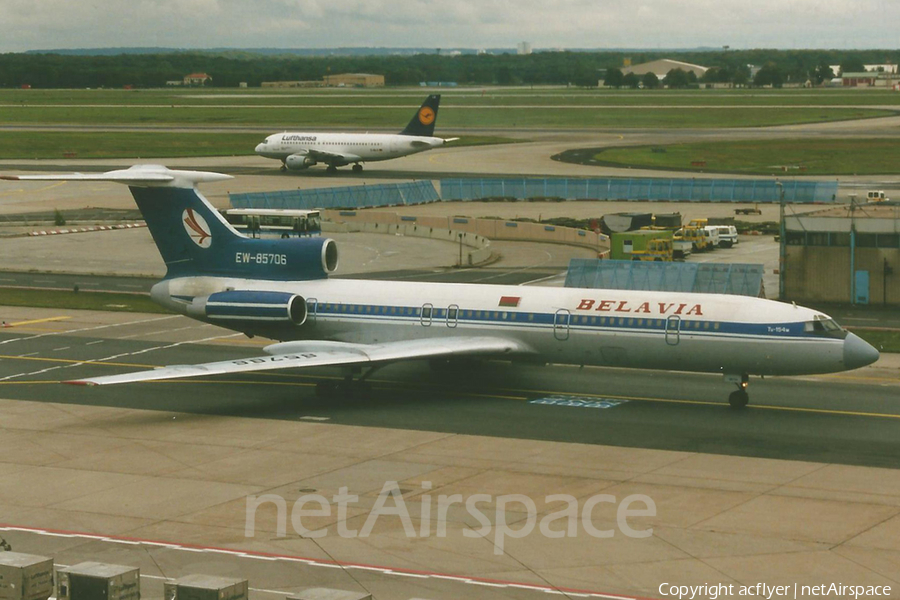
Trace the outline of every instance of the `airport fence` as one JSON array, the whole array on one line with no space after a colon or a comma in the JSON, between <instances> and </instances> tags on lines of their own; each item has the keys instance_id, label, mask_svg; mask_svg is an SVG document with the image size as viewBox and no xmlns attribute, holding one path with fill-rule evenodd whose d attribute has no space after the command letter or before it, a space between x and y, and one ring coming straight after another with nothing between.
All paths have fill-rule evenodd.
<instances>
[{"instance_id":1,"label":"airport fence","mask_svg":"<svg viewBox=\"0 0 900 600\"><path fill-rule=\"evenodd\" d=\"M237 208L304 209L352 209L372 207L422 204L441 200L432 181L418 181L408 183L349 186L341 187L233 194L229 195L232 207Z\"/></svg>"},{"instance_id":2,"label":"airport fence","mask_svg":"<svg viewBox=\"0 0 900 600\"><path fill-rule=\"evenodd\" d=\"M615 260L571 259L567 273L565 287L579 288L708 293L715 293L761 297L764 291L763 282L764 266L759 264L683 263Z\"/></svg>"},{"instance_id":3,"label":"airport fence","mask_svg":"<svg viewBox=\"0 0 900 600\"><path fill-rule=\"evenodd\" d=\"M510 198L523 199L554 198L569 200L629 200L691 202L734 202L779 203L781 192L775 180L737 179L633 178L603 178L581 179L555 178L515 178L467 179L444 179L440 181L441 199L463 201L493 198ZM785 203L827 203L836 201L838 181L782 181Z\"/></svg>"}]
</instances>

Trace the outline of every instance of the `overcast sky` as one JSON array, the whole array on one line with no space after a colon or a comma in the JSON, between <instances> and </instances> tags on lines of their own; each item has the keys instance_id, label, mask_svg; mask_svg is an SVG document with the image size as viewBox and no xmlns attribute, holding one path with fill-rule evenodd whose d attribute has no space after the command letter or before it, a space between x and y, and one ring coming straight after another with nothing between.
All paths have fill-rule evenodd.
<instances>
[{"instance_id":1,"label":"overcast sky","mask_svg":"<svg viewBox=\"0 0 900 600\"><path fill-rule=\"evenodd\" d=\"M894 0L452 0L441 2L414 0L0 0L0 52L17 52L35 49L156 46L179 48L240 47L307 48L378 46L386 47L467 48L515 47L518 42L528 41L536 48L666 48L728 45L734 48L897 48L900 43L900 1Z\"/></svg>"}]
</instances>

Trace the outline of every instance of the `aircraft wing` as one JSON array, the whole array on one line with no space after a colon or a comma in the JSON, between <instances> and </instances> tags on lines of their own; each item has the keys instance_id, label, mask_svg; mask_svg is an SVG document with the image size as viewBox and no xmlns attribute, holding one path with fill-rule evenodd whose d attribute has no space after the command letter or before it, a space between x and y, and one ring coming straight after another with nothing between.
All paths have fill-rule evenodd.
<instances>
[{"instance_id":1,"label":"aircraft wing","mask_svg":"<svg viewBox=\"0 0 900 600\"><path fill-rule=\"evenodd\" d=\"M353 162L362 161L361 157L357 155L337 152L330 152L314 149L307 149L304 154L319 162L329 163L334 162L342 162L348 164Z\"/></svg>"},{"instance_id":2,"label":"aircraft wing","mask_svg":"<svg viewBox=\"0 0 900 600\"><path fill-rule=\"evenodd\" d=\"M501 356L514 353L530 353L531 349L518 341L495 337L463 337L409 340L380 344L354 344L335 342L286 342L266 347L268 355L202 364L169 366L138 372L73 380L64 383L78 385L104 385L186 378L215 375L295 368L370 364L410 360L459 356Z\"/></svg>"}]
</instances>

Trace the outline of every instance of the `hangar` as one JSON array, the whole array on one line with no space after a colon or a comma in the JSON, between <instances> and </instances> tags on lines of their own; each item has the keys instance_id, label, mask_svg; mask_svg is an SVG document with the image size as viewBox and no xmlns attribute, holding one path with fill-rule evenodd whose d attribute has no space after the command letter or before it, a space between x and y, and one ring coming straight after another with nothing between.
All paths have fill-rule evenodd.
<instances>
[{"instance_id":1,"label":"hangar","mask_svg":"<svg viewBox=\"0 0 900 600\"><path fill-rule=\"evenodd\" d=\"M900 305L900 205L868 204L860 205L852 204L801 215L786 216L783 246L784 265L781 273L786 299L801 302L834 302L860 304Z\"/></svg>"},{"instance_id":2,"label":"hangar","mask_svg":"<svg viewBox=\"0 0 900 600\"><path fill-rule=\"evenodd\" d=\"M384 75L363 73L346 73L348 74L327 75L323 78L326 86L333 87L383 87L385 83Z\"/></svg>"},{"instance_id":3,"label":"hangar","mask_svg":"<svg viewBox=\"0 0 900 600\"><path fill-rule=\"evenodd\" d=\"M622 74L634 73L640 77L650 72L654 73L660 80L664 79L667 73L673 69L680 69L686 72L693 72L699 79L708 69L707 67L670 59L662 59L631 66L627 66L622 69Z\"/></svg>"}]
</instances>

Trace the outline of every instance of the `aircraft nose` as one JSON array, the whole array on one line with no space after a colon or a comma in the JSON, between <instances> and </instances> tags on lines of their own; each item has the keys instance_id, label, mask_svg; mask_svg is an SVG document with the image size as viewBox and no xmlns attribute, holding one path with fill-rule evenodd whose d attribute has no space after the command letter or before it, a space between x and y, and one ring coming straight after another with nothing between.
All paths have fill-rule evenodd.
<instances>
[{"instance_id":1,"label":"aircraft nose","mask_svg":"<svg viewBox=\"0 0 900 600\"><path fill-rule=\"evenodd\" d=\"M265 146L265 144L263 143L259 143L255 148L255 152L259 153L263 151Z\"/></svg>"},{"instance_id":2,"label":"aircraft nose","mask_svg":"<svg viewBox=\"0 0 900 600\"><path fill-rule=\"evenodd\" d=\"M843 354L843 358L844 366L848 369L856 369L876 362L879 358L880 354L875 348L854 334L849 333L844 341Z\"/></svg>"}]
</instances>

